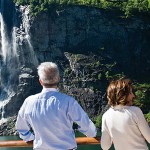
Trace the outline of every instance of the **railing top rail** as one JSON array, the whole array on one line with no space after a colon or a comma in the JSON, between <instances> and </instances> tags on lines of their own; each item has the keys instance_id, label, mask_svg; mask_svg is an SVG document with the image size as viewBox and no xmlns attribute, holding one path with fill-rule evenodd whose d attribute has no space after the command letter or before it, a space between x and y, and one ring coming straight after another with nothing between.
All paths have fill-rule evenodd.
<instances>
[{"instance_id":1,"label":"railing top rail","mask_svg":"<svg viewBox=\"0 0 150 150\"><path fill-rule=\"evenodd\" d=\"M12 141L0 141L0 147L32 147L33 146L33 142L27 142L27 143L22 140L14 140ZM100 144L100 137L91 138L89 137L76 137L76 141L78 145L82 145L93 144Z\"/></svg>"}]
</instances>

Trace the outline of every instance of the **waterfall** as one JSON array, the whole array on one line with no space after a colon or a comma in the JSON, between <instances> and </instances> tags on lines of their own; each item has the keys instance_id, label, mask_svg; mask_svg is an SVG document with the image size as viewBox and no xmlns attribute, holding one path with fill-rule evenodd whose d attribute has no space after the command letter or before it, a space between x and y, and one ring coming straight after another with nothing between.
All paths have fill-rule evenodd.
<instances>
[{"instance_id":1,"label":"waterfall","mask_svg":"<svg viewBox=\"0 0 150 150\"><path fill-rule=\"evenodd\" d=\"M6 53L10 50L9 43L6 32L6 29L3 18L1 13L0 14L1 29L1 43L2 47L1 50L1 54L3 57L3 61L6 62L6 58L8 53Z\"/></svg>"},{"instance_id":2,"label":"waterfall","mask_svg":"<svg viewBox=\"0 0 150 150\"><path fill-rule=\"evenodd\" d=\"M33 47L31 43L31 38L30 40L31 36L30 38L30 33L29 33L31 25L30 24L30 18L29 11L29 7L26 7L25 11L23 15L23 26L25 30L25 36L26 34L25 38L27 42L27 44L29 48L29 55L30 59L28 59L32 62L29 62L35 66L38 66L38 61L36 55L35 55Z\"/></svg>"},{"instance_id":3,"label":"waterfall","mask_svg":"<svg viewBox=\"0 0 150 150\"><path fill-rule=\"evenodd\" d=\"M4 115L5 111L4 109L4 105L2 105L2 112L1 119L4 119Z\"/></svg>"},{"instance_id":4,"label":"waterfall","mask_svg":"<svg viewBox=\"0 0 150 150\"><path fill-rule=\"evenodd\" d=\"M2 101L0 101L0 115L1 113L0 118L0 125L8 120L7 119L6 117L5 119L5 106L9 101L11 99L6 99Z\"/></svg>"},{"instance_id":5,"label":"waterfall","mask_svg":"<svg viewBox=\"0 0 150 150\"><path fill-rule=\"evenodd\" d=\"M1 37L0 42L1 42L0 49L0 120L4 120L5 118L5 106L17 92L17 88L19 80L19 78L20 68L28 65L28 67L35 67L35 69L38 65L38 61L35 54L34 55L34 50L31 42L31 38L29 33L30 27L30 20L29 11L28 7L21 7L20 10L23 9L22 12L22 22L19 24L16 23L18 18L17 18L15 6L11 6L10 10L9 11L9 7L5 8L6 6L10 1L8 0L0 0L0 33Z\"/></svg>"},{"instance_id":6,"label":"waterfall","mask_svg":"<svg viewBox=\"0 0 150 150\"><path fill-rule=\"evenodd\" d=\"M1 27L0 25L1 31L1 49L0 53L1 59L0 69L1 89L2 87L4 91L8 91L6 90L9 89L9 82L12 82L12 76L14 73L12 72L16 69L13 68L17 68L16 65L16 59L15 57L17 56L16 51L14 45L12 48L12 40L10 27L8 27L8 22L7 24L8 17L10 17L8 13L6 12L10 10L4 9L6 0L1 0L0 18ZM11 20L11 18L8 19ZM11 24L10 21L9 24Z\"/></svg>"},{"instance_id":7,"label":"waterfall","mask_svg":"<svg viewBox=\"0 0 150 150\"><path fill-rule=\"evenodd\" d=\"M16 32L16 27L13 27L12 36L12 47L13 53L11 53L15 56L13 57L16 57L19 62L18 58L18 56L17 49L18 49L16 37L17 37Z\"/></svg>"},{"instance_id":8,"label":"waterfall","mask_svg":"<svg viewBox=\"0 0 150 150\"><path fill-rule=\"evenodd\" d=\"M0 125L8 120L5 118L4 117L5 112L4 107L8 102L8 100L4 100L6 101L0 101L0 115L1 113L0 120Z\"/></svg>"},{"instance_id":9,"label":"waterfall","mask_svg":"<svg viewBox=\"0 0 150 150\"><path fill-rule=\"evenodd\" d=\"M3 83L2 79L3 81L2 77L3 79L2 75L3 63L7 62L6 61L7 55L8 55L7 51L8 52L10 48L9 45L9 41L7 35L7 33L5 32L7 32L5 23L3 17L4 9L3 5L4 7L4 0L1 0L1 5L0 14L1 32L1 49L0 54L1 58L0 71L1 88L2 89L0 95L0 108L1 116L0 120L1 120L0 124L4 118L4 104L5 106L4 99L5 95L7 95L4 91L6 90L3 90Z\"/></svg>"},{"instance_id":10,"label":"waterfall","mask_svg":"<svg viewBox=\"0 0 150 150\"><path fill-rule=\"evenodd\" d=\"M1 30L1 56L3 57L3 61L6 65L6 63L10 63L8 62L13 58L11 57L15 57L17 56L16 49L16 48L11 46L11 38L10 38L7 30L7 26L4 20L3 16L5 12L4 9L5 0L1 0L1 10L0 14ZM14 32L13 33L14 35Z\"/></svg>"}]
</instances>

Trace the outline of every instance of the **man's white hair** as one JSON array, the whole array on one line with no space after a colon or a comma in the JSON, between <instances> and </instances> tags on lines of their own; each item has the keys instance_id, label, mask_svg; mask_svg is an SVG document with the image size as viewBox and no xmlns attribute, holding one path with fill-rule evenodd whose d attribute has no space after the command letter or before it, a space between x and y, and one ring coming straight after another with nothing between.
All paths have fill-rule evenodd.
<instances>
[{"instance_id":1,"label":"man's white hair","mask_svg":"<svg viewBox=\"0 0 150 150\"><path fill-rule=\"evenodd\" d=\"M43 83L43 84L47 85L45 84L51 85L56 84L58 83L60 78L58 66L54 63L52 62L44 62L40 64L37 69L38 69L38 72L39 78Z\"/></svg>"}]
</instances>

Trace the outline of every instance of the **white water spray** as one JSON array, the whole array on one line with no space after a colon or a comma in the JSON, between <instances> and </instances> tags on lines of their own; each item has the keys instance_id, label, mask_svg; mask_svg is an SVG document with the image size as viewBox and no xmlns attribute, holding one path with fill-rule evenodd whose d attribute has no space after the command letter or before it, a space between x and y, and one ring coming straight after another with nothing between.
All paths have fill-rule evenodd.
<instances>
[{"instance_id":1,"label":"white water spray","mask_svg":"<svg viewBox=\"0 0 150 150\"><path fill-rule=\"evenodd\" d=\"M12 49L14 57L16 57L18 59L17 55L18 57L18 55L17 51L18 47L16 39L17 35L16 37L16 27L13 27L12 36ZM18 61L19 61L20 60L18 60Z\"/></svg>"},{"instance_id":2,"label":"white water spray","mask_svg":"<svg viewBox=\"0 0 150 150\"><path fill-rule=\"evenodd\" d=\"M24 26L26 36L25 37L27 41L27 43L29 47L29 52L31 60L31 63L35 64L33 65L37 67L38 65L38 61L36 55L35 55L33 47L31 43L30 35L29 30L30 32L30 26L31 28L30 24L29 11L29 7L27 7L24 14L23 18L24 22L23 26Z\"/></svg>"},{"instance_id":3,"label":"white water spray","mask_svg":"<svg viewBox=\"0 0 150 150\"><path fill-rule=\"evenodd\" d=\"M6 57L7 59L8 52L10 49L9 43L6 32L6 28L2 14L0 12L0 16L1 28L1 46L2 44L1 50L2 54L1 54L3 57L3 61L6 62Z\"/></svg>"},{"instance_id":4,"label":"white water spray","mask_svg":"<svg viewBox=\"0 0 150 150\"><path fill-rule=\"evenodd\" d=\"M15 57L17 57L17 53L16 38L15 27L13 27L12 33L12 37L8 37L7 28L3 17L4 11L4 1L6 0L1 0L1 10L0 15L1 31L1 46L2 44L1 50L1 54L3 58L3 62L5 63L9 63L9 61ZM10 40L11 38L12 40L12 41Z\"/></svg>"},{"instance_id":5,"label":"white water spray","mask_svg":"<svg viewBox=\"0 0 150 150\"><path fill-rule=\"evenodd\" d=\"M0 101L0 110L1 116L0 121L0 125L8 120L5 118L4 117L5 111L4 106L10 101L6 100L4 101Z\"/></svg>"},{"instance_id":6,"label":"white water spray","mask_svg":"<svg viewBox=\"0 0 150 150\"><path fill-rule=\"evenodd\" d=\"M14 72L16 73L17 66L18 64L16 59L17 55L16 47L17 49L15 35L15 30L13 30L12 35L10 38L7 30L7 26L3 17L4 15L4 1L6 0L1 0L1 4L0 19L0 23L1 41L1 46L0 53L2 60L1 59L0 70L0 106L0 114L1 114L0 118L0 122L7 120L4 118L5 110L4 112L5 108L4 110L5 105L9 102L11 96L13 96L9 93L13 93L13 90L9 84L13 80L14 76ZM2 81L5 79L7 81ZM11 34L9 35L11 36ZM12 39L12 42L11 40ZM5 75L6 74L8 75Z\"/></svg>"},{"instance_id":7,"label":"white water spray","mask_svg":"<svg viewBox=\"0 0 150 150\"><path fill-rule=\"evenodd\" d=\"M31 66L36 67L38 66L38 61L33 48L31 41L29 31L30 33L30 23L29 8L27 7L22 7L23 11L22 22L22 24L18 24L21 26L16 26L15 22L17 17L15 15L17 14L13 14L13 21L12 25L11 30L7 31L7 27L9 24L6 19L4 13L8 12L4 11L4 4L5 0L1 0L1 4L0 23L1 27L0 25L1 31L0 29L1 39L1 45L0 54L2 58L2 63L0 63L0 79L2 83L0 86L0 121L5 119L5 105L12 99L10 98L14 96L17 84L14 82L17 81L18 73L21 66L25 66L25 64L31 64Z\"/></svg>"}]
</instances>

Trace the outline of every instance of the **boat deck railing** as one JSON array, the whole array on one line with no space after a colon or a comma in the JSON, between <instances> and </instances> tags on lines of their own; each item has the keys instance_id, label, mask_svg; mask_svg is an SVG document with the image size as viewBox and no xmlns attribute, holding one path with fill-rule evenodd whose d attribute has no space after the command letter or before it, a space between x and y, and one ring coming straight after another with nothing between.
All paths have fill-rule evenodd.
<instances>
[{"instance_id":1,"label":"boat deck railing","mask_svg":"<svg viewBox=\"0 0 150 150\"><path fill-rule=\"evenodd\" d=\"M33 146L33 142L26 142L22 140L13 140L9 141L0 141L0 147L31 147ZM77 146L78 145L85 145L96 144L100 144L100 137L91 138L89 137L76 137Z\"/></svg>"}]
</instances>

